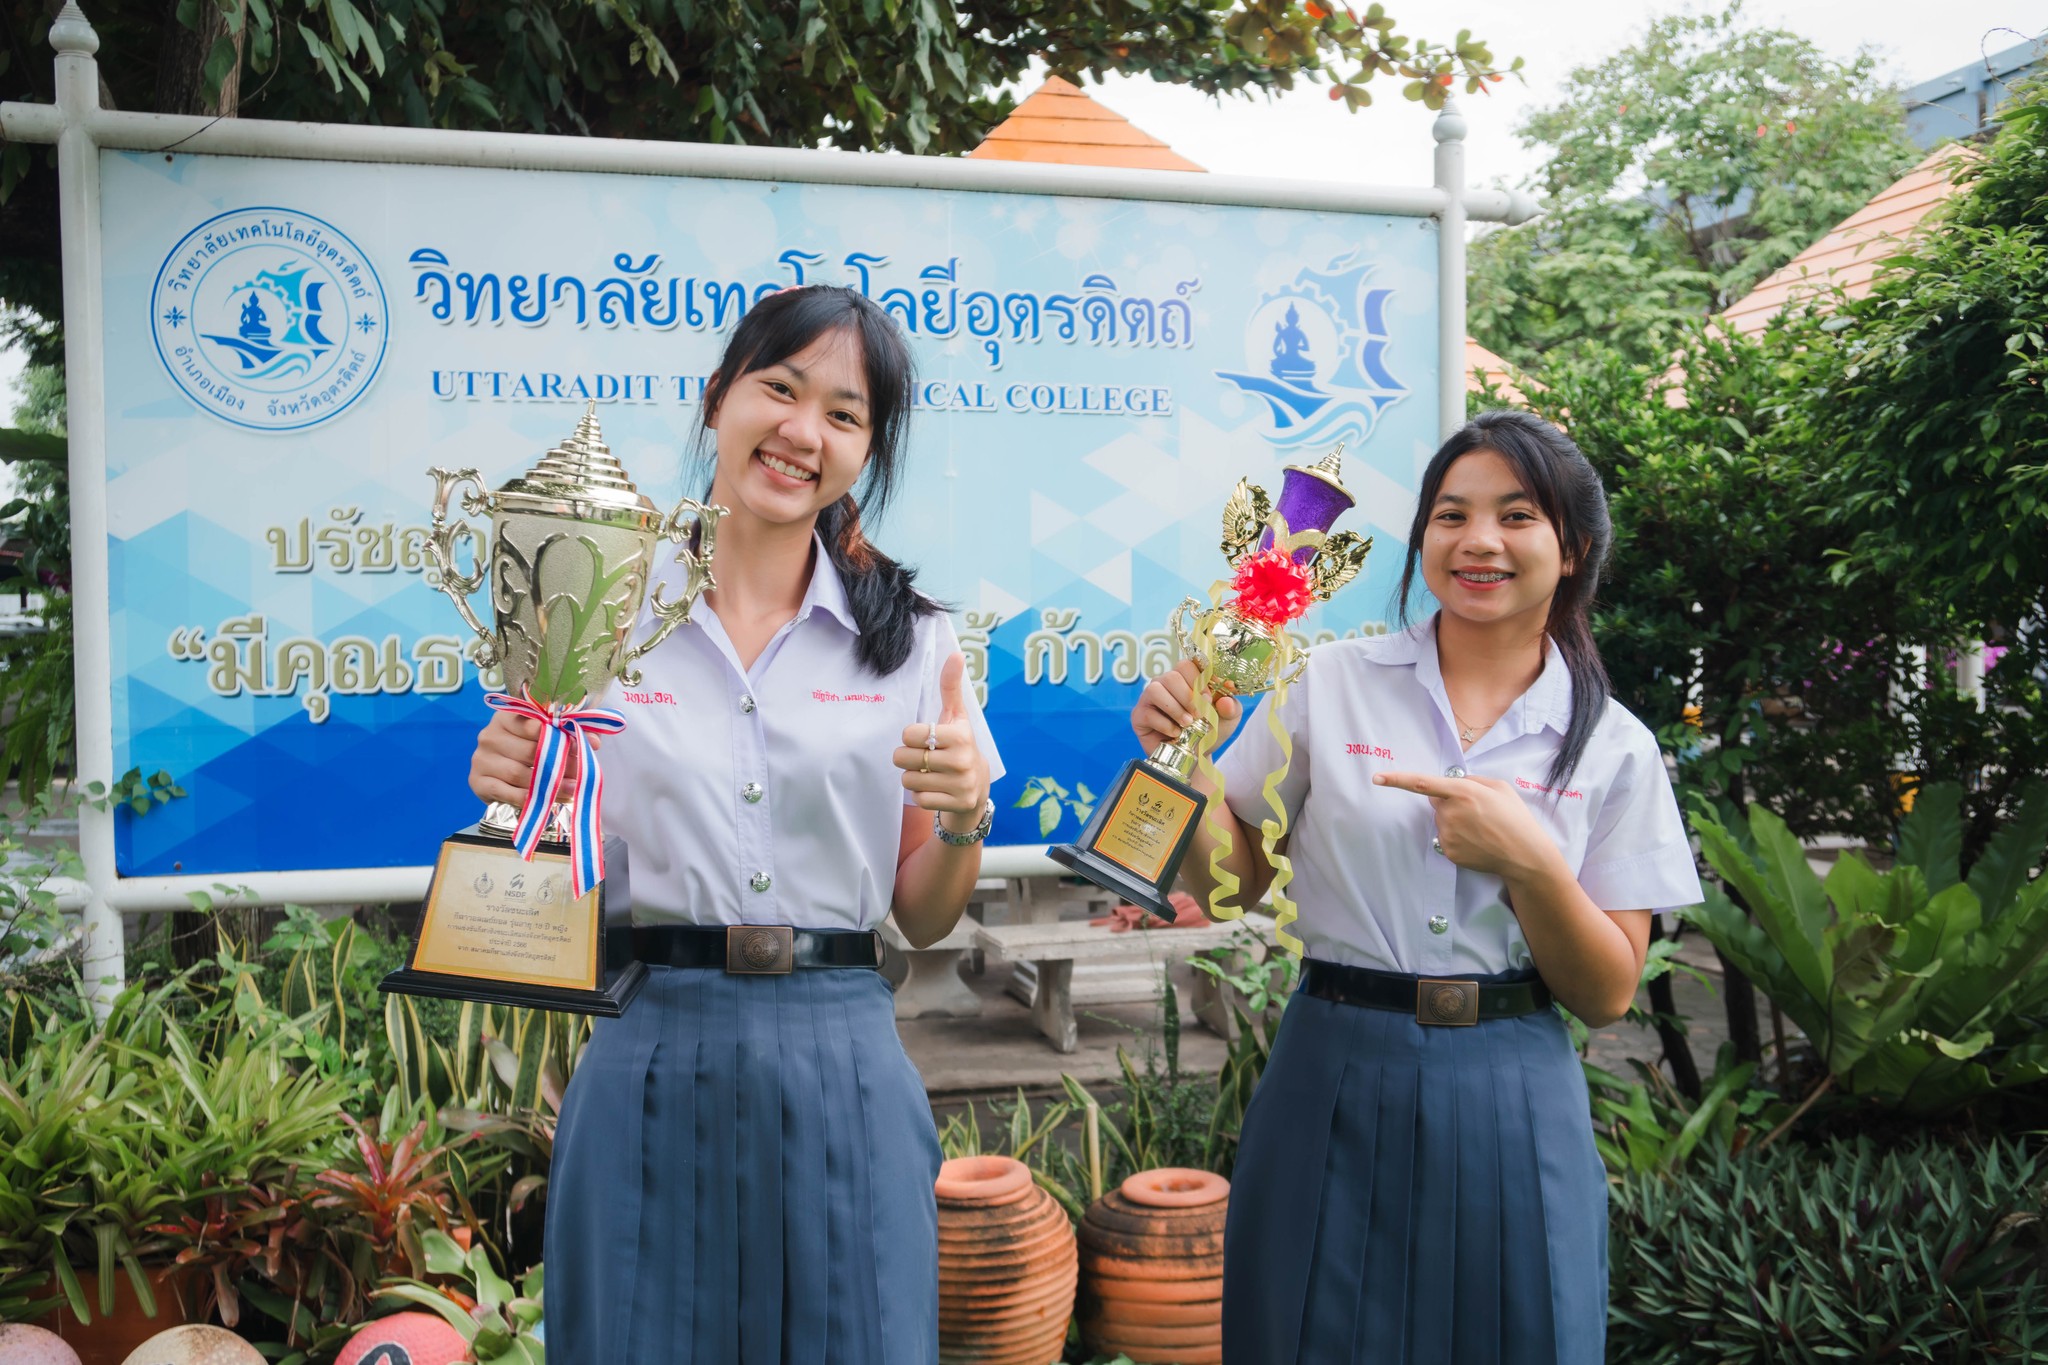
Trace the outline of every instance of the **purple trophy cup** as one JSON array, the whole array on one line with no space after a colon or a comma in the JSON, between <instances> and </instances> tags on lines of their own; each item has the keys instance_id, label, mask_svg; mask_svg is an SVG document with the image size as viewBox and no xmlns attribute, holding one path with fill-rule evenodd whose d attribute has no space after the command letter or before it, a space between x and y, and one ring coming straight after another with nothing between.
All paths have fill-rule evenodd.
<instances>
[{"instance_id":1,"label":"purple trophy cup","mask_svg":"<svg viewBox=\"0 0 2048 1365\"><path fill-rule=\"evenodd\" d=\"M1341 514L1354 505L1355 500L1339 481L1340 456L1344 447L1341 443L1314 466L1290 465L1285 468L1277 509L1289 533L1294 534L1310 529L1327 533ZM1292 557L1296 563L1306 565L1318 552L1314 546L1304 546L1294 551ZM1274 532L1269 528L1259 539L1257 550L1261 552L1272 547Z\"/></svg>"}]
</instances>

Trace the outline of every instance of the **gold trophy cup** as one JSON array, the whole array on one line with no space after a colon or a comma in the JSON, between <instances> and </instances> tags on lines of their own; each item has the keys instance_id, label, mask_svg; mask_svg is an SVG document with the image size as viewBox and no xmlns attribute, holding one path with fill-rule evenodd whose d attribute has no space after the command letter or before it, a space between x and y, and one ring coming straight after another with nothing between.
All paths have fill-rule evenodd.
<instances>
[{"instance_id":1,"label":"gold trophy cup","mask_svg":"<svg viewBox=\"0 0 2048 1365\"><path fill-rule=\"evenodd\" d=\"M443 841L407 966L386 975L383 990L608 1016L619 1015L645 980L645 968L632 957L627 853L623 840L602 835L597 799L602 783L587 735L624 728L616 712L584 709L617 678L631 686L640 680L633 664L688 620L693 602L713 584L710 567L717 525L725 509L685 499L664 515L634 484L603 442L593 403L570 435L526 473L489 493L475 469L428 471L436 483L428 551L444 590L476 637L470 653L481 670L501 670L506 690L491 703L544 722L531 810L493 802L478 822ZM658 586L650 604L658 626L643 644L629 644L663 540L674 543L686 577L679 599L671 603ZM550 798L573 750L583 759L576 801L558 804ZM488 543L466 519L449 516L450 499L463 484L462 512L492 518ZM487 629L468 599L489 578L493 626ZM465 540L474 552L473 572L462 572L456 553Z\"/></svg>"},{"instance_id":2,"label":"gold trophy cup","mask_svg":"<svg viewBox=\"0 0 2048 1365\"><path fill-rule=\"evenodd\" d=\"M1295 680L1308 661L1286 633L1286 625L1316 601L1326 600L1359 573L1373 542L1351 532L1329 533L1329 527L1355 500L1341 482L1341 444L1317 464L1286 467L1279 508L1273 510L1263 489L1241 480L1225 505L1222 551L1236 572L1233 597L1212 608L1190 596L1174 610L1169 625L1183 657L1199 661L1198 688L1217 696L1247 697ZM1049 857L1091 882L1167 920L1175 917L1167 899L1207 800L1190 779L1214 737L1209 722L1199 716L1178 738L1125 765L1076 842L1048 849Z\"/></svg>"}]
</instances>

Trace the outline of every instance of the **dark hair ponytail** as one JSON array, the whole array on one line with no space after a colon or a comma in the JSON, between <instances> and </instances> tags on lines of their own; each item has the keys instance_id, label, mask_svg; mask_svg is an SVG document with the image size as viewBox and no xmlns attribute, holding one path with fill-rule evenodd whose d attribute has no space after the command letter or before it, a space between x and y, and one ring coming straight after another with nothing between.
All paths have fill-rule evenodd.
<instances>
[{"instance_id":1,"label":"dark hair ponytail","mask_svg":"<svg viewBox=\"0 0 2048 1365\"><path fill-rule=\"evenodd\" d=\"M1498 410L1480 413L1444 443L1425 470L1409 538L1409 550L1397 591L1397 613L1402 625L1408 622L1409 597L1433 507L1451 463L1474 450L1492 451L1508 462L1557 532L1566 570L1553 597L1545 631L1560 651L1572 683L1571 713L1564 741L1546 779L1546 785L1561 791L1574 772L1605 710L1612 688L1590 628L1590 615L1612 534L1604 488L1597 472L1576 445L1557 427L1525 411Z\"/></svg>"},{"instance_id":2,"label":"dark hair ponytail","mask_svg":"<svg viewBox=\"0 0 2048 1365\"><path fill-rule=\"evenodd\" d=\"M905 434L912 408L915 375L909 347L892 319L864 295L839 286L807 286L782 291L757 301L736 328L702 397L697 435L700 453L705 445L704 415L717 411L735 379L789 359L829 332L842 331L858 341L867 387L871 437L868 461L856 490L820 512L817 529L831 563L844 581L852 614L860 629L855 657L878 677L896 671L910 655L918 618L938 612L941 606L914 588L914 572L881 553L862 533L862 508L877 519L886 507L901 471Z\"/></svg>"}]
</instances>

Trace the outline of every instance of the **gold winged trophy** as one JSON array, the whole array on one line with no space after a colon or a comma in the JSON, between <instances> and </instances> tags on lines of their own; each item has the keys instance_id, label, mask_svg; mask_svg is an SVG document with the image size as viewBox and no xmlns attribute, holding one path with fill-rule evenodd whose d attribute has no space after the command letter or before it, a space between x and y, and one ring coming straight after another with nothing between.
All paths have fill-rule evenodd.
<instances>
[{"instance_id":1,"label":"gold winged trophy","mask_svg":"<svg viewBox=\"0 0 2048 1365\"><path fill-rule=\"evenodd\" d=\"M1318 601L1326 601L1362 571L1372 539L1328 529L1356 501L1341 482L1341 443L1317 464L1287 466L1277 510L1263 489L1241 479L1224 506L1222 549L1234 575L1211 585L1208 604L1189 596L1175 609L1169 623L1182 656L1198 660L1197 719L1176 739L1125 765L1077 842L1049 849L1049 856L1083 877L1166 919L1174 917L1166 898L1208 801L1189 779L1199 767L1221 793L1222 778L1207 754L1219 727L1212 695L1243 697L1274 690L1267 720L1291 760L1291 745L1276 714L1288 686L1299 678L1309 659L1286 628ZM1220 867L1220 849L1211 868L1221 874L1209 913L1220 918L1236 917L1243 909L1229 904L1237 881ZM1286 764L1264 784L1275 817L1263 822L1268 855L1285 832L1285 814L1272 797ZM1275 899L1285 923L1284 876L1276 876ZM1223 823L1212 819L1212 829L1228 838Z\"/></svg>"}]
</instances>

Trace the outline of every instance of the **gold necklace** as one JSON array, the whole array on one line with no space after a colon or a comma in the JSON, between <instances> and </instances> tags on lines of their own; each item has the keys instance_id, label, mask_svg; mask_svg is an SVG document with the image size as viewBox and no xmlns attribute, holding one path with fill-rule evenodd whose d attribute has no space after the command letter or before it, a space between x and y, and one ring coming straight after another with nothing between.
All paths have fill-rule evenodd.
<instances>
[{"instance_id":1,"label":"gold necklace","mask_svg":"<svg viewBox=\"0 0 2048 1365\"><path fill-rule=\"evenodd\" d=\"M1459 737L1462 745L1469 746L1474 742L1477 735L1484 733L1497 723L1497 720L1475 728L1458 716L1453 707L1452 712L1454 720L1459 727Z\"/></svg>"}]
</instances>

